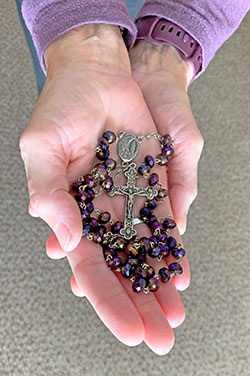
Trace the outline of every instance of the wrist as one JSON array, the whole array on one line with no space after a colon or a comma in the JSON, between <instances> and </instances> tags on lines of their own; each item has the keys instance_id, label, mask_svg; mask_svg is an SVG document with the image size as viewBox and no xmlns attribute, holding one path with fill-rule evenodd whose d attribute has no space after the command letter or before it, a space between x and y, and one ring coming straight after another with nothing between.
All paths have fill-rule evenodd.
<instances>
[{"instance_id":1,"label":"wrist","mask_svg":"<svg viewBox=\"0 0 250 376\"><path fill-rule=\"evenodd\" d=\"M44 60L47 73L47 76L66 68L72 69L80 64L91 62L91 64L106 66L115 65L124 65L123 68L127 69L127 62L129 62L128 53L124 41L123 41L119 27L115 25L105 24L87 24L72 29L59 37L48 46L44 54Z\"/></svg>"},{"instance_id":2,"label":"wrist","mask_svg":"<svg viewBox=\"0 0 250 376\"><path fill-rule=\"evenodd\" d=\"M158 45L154 45L146 41L142 40L137 42L130 52L131 62L132 62L133 72L148 74L159 73L163 73L165 72L172 76L173 80L177 80L187 91L188 86L192 79L194 74L194 68L192 63L184 61L180 56L175 47L166 44Z\"/></svg>"}]
</instances>

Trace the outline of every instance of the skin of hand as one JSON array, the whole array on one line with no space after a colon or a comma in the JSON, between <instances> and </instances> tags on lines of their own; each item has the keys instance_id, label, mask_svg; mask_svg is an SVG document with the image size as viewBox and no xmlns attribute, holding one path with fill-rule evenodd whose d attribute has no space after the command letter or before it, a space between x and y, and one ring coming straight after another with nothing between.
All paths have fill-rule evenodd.
<instances>
[{"instance_id":1,"label":"skin of hand","mask_svg":"<svg viewBox=\"0 0 250 376\"><path fill-rule=\"evenodd\" d=\"M112 25L90 24L70 31L51 44L47 49L45 55L45 62L47 70L47 80L30 121L20 139L20 148L26 171L30 198L29 211L31 215L42 218L53 230L47 241L47 255L52 258L59 258L66 255L73 271L72 288L79 296L86 296L103 322L120 341L132 347L144 341L156 354L163 355L169 352L174 343L173 328L183 323L185 311L177 290L185 290L190 282L190 274L187 256L183 258L182 264L184 271L182 275L176 276L167 284L161 284L160 290L155 293L145 294L136 294L131 289L131 281L108 269L104 260L100 246L81 237L82 227L79 209L75 201L69 193L69 187L79 176L88 173L95 163L95 149L97 140L105 130L112 130L116 133L121 130L141 135L158 132L139 86L132 77L129 57L118 28ZM98 209L110 211L112 218L123 220L124 202L120 197L107 198L100 200L96 199ZM140 150L142 159L149 151L153 155L159 154L159 146L155 140L151 140L146 144L142 144ZM156 209L156 215L165 216L172 213L168 197L165 204ZM163 167L159 172L162 185L167 187L167 177ZM157 269L167 264L164 259L159 263L150 258L149 263ZM179 232L175 229L172 234L176 237L178 243L183 244ZM139 197L136 204L137 211L143 204ZM166 262L174 262L171 256ZM146 227L142 233L146 233Z\"/></svg>"}]
</instances>

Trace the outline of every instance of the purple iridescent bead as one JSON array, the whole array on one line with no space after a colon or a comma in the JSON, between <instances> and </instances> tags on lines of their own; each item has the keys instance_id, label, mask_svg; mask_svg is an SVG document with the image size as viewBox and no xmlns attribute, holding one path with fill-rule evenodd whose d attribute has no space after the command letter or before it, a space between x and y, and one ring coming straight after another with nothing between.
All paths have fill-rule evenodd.
<instances>
[{"instance_id":1,"label":"purple iridescent bead","mask_svg":"<svg viewBox=\"0 0 250 376\"><path fill-rule=\"evenodd\" d=\"M175 238L171 236L169 237L168 238L168 244L170 248L175 248L177 243Z\"/></svg>"},{"instance_id":2,"label":"purple iridescent bead","mask_svg":"<svg viewBox=\"0 0 250 376\"><path fill-rule=\"evenodd\" d=\"M166 145L162 147L162 152L168 156L170 156L174 154L174 148L170 145Z\"/></svg>"},{"instance_id":3,"label":"purple iridescent bead","mask_svg":"<svg viewBox=\"0 0 250 376\"><path fill-rule=\"evenodd\" d=\"M148 173L149 173L150 169L151 168L147 165L145 164L141 164L143 165L139 166L138 170L139 174L143 176L144 175Z\"/></svg>"},{"instance_id":4,"label":"purple iridescent bead","mask_svg":"<svg viewBox=\"0 0 250 376\"><path fill-rule=\"evenodd\" d=\"M159 274L161 280L163 283L167 283L171 278L171 274L169 270L165 267L164 267L162 268L158 271L158 275Z\"/></svg>"},{"instance_id":5,"label":"purple iridescent bead","mask_svg":"<svg viewBox=\"0 0 250 376\"><path fill-rule=\"evenodd\" d=\"M159 280L153 277L148 280L148 284L147 286L149 289L149 291L153 292L158 290L160 286Z\"/></svg>"},{"instance_id":6,"label":"purple iridescent bead","mask_svg":"<svg viewBox=\"0 0 250 376\"><path fill-rule=\"evenodd\" d=\"M159 221L155 221L155 223L154 221L150 227L152 231L158 230L159 231L163 231L163 229L162 225Z\"/></svg>"},{"instance_id":7,"label":"purple iridescent bead","mask_svg":"<svg viewBox=\"0 0 250 376\"><path fill-rule=\"evenodd\" d=\"M159 189L158 192L157 198L156 196L157 201L161 201L162 200L167 196L168 196L168 191L165 189Z\"/></svg>"},{"instance_id":8,"label":"purple iridescent bead","mask_svg":"<svg viewBox=\"0 0 250 376\"><path fill-rule=\"evenodd\" d=\"M152 214L151 210L145 207L144 206L141 210L140 208L140 217L144 220L146 220L152 216Z\"/></svg>"},{"instance_id":9,"label":"purple iridescent bead","mask_svg":"<svg viewBox=\"0 0 250 376\"><path fill-rule=\"evenodd\" d=\"M126 248L126 253L130 256L137 256L139 253L139 247L138 247L135 245L137 244L132 242L128 244Z\"/></svg>"},{"instance_id":10,"label":"purple iridescent bead","mask_svg":"<svg viewBox=\"0 0 250 376\"><path fill-rule=\"evenodd\" d=\"M169 271L175 274L176 275L178 274L182 274L183 273L183 269L181 265L178 263L171 263L168 267Z\"/></svg>"},{"instance_id":11,"label":"purple iridescent bead","mask_svg":"<svg viewBox=\"0 0 250 376\"><path fill-rule=\"evenodd\" d=\"M90 214L87 210L83 210L82 209L81 214L82 219L85 219L89 217L90 215Z\"/></svg>"},{"instance_id":12,"label":"purple iridescent bead","mask_svg":"<svg viewBox=\"0 0 250 376\"><path fill-rule=\"evenodd\" d=\"M81 180L80 183L78 180L76 183L75 181L72 185L72 189L76 192L79 193L79 187L83 185L84 184Z\"/></svg>"},{"instance_id":13,"label":"purple iridescent bead","mask_svg":"<svg viewBox=\"0 0 250 376\"><path fill-rule=\"evenodd\" d=\"M172 229L176 227L176 222L172 219L167 218L167 220L166 218L163 222L163 228L166 229Z\"/></svg>"},{"instance_id":14,"label":"purple iridescent bead","mask_svg":"<svg viewBox=\"0 0 250 376\"><path fill-rule=\"evenodd\" d=\"M108 248L109 249L105 249L103 252L103 256L104 254L105 259L108 258L112 258L112 259L116 257L117 255L116 251L114 249Z\"/></svg>"},{"instance_id":15,"label":"purple iridescent bead","mask_svg":"<svg viewBox=\"0 0 250 376\"><path fill-rule=\"evenodd\" d=\"M159 237L159 242L164 243L166 243L168 239L168 238L167 234L161 234Z\"/></svg>"},{"instance_id":16,"label":"purple iridescent bead","mask_svg":"<svg viewBox=\"0 0 250 376\"><path fill-rule=\"evenodd\" d=\"M133 268L131 264L127 263L126 264L122 266L121 270L121 274L126 278L130 278L133 274Z\"/></svg>"},{"instance_id":17,"label":"purple iridescent bead","mask_svg":"<svg viewBox=\"0 0 250 376\"><path fill-rule=\"evenodd\" d=\"M155 222L157 221L157 217L153 215L148 219L148 225L150 226Z\"/></svg>"},{"instance_id":18,"label":"purple iridescent bead","mask_svg":"<svg viewBox=\"0 0 250 376\"><path fill-rule=\"evenodd\" d=\"M105 149L101 148L100 150L96 152L96 156L99 160L104 161L109 157L109 153L110 154L108 149Z\"/></svg>"},{"instance_id":19,"label":"purple iridescent bead","mask_svg":"<svg viewBox=\"0 0 250 376\"><path fill-rule=\"evenodd\" d=\"M104 164L103 164L100 163L95 166L95 171L96 177L99 181L103 181L108 178L108 174L106 168Z\"/></svg>"},{"instance_id":20,"label":"purple iridescent bead","mask_svg":"<svg viewBox=\"0 0 250 376\"><path fill-rule=\"evenodd\" d=\"M159 248L161 249L161 253L163 257L163 258L169 256L170 252L170 250L169 246L168 246L164 244L159 244Z\"/></svg>"},{"instance_id":21,"label":"purple iridescent bead","mask_svg":"<svg viewBox=\"0 0 250 376\"><path fill-rule=\"evenodd\" d=\"M111 232L114 233L119 233L122 227L123 227L123 223L119 221L115 222L111 227Z\"/></svg>"},{"instance_id":22,"label":"purple iridescent bead","mask_svg":"<svg viewBox=\"0 0 250 376\"><path fill-rule=\"evenodd\" d=\"M108 177L102 184L102 188L103 186L104 190L108 192L111 191L112 188L114 183L113 184L113 180L109 175Z\"/></svg>"},{"instance_id":23,"label":"purple iridescent bead","mask_svg":"<svg viewBox=\"0 0 250 376\"><path fill-rule=\"evenodd\" d=\"M149 185L152 186L156 185L158 183L159 179L159 177L157 173L152 173L149 178Z\"/></svg>"},{"instance_id":24,"label":"purple iridescent bead","mask_svg":"<svg viewBox=\"0 0 250 376\"><path fill-rule=\"evenodd\" d=\"M159 256L161 252L161 248L160 247L156 247L154 248L150 248L148 252L148 255L153 258L155 258Z\"/></svg>"},{"instance_id":25,"label":"purple iridescent bead","mask_svg":"<svg viewBox=\"0 0 250 376\"><path fill-rule=\"evenodd\" d=\"M168 164L168 156L166 154L162 153L158 155L156 159L156 163L160 165L161 166Z\"/></svg>"},{"instance_id":26,"label":"purple iridescent bead","mask_svg":"<svg viewBox=\"0 0 250 376\"><path fill-rule=\"evenodd\" d=\"M98 227L98 223L96 219L97 218L91 217L90 216L90 220L89 223L93 229L97 228Z\"/></svg>"},{"instance_id":27,"label":"purple iridescent bead","mask_svg":"<svg viewBox=\"0 0 250 376\"><path fill-rule=\"evenodd\" d=\"M111 269L115 269L121 266L122 262L121 258L120 257L116 257L112 260L108 260L107 263L107 264Z\"/></svg>"},{"instance_id":28,"label":"purple iridescent bead","mask_svg":"<svg viewBox=\"0 0 250 376\"><path fill-rule=\"evenodd\" d=\"M141 278L137 279L137 280L133 282L132 286L132 290L137 293L141 292L146 286L146 280L142 278Z\"/></svg>"},{"instance_id":29,"label":"purple iridescent bead","mask_svg":"<svg viewBox=\"0 0 250 376\"><path fill-rule=\"evenodd\" d=\"M126 241L123 237L119 236L114 240L114 245L113 245L118 252L124 251L126 247Z\"/></svg>"},{"instance_id":30,"label":"purple iridescent bead","mask_svg":"<svg viewBox=\"0 0 250 376\"><path fill-rule=\"evenodd\" d=\"M140 266L137 268L136 269L134 273L137 277L141 277L146 279L148 278L152 278L155 274L155 270L151 265L149 268L145 269Z\"/></svg>"},{"instance_id":31,"label":"purple iridescent bead","mask_svg":"<svg viewBox=\"0 0 250 376\"><path fill-rule=\"evenodd\" d=\"M139 264L141 262L137 259L139 258L131 257L127 259L127 263L128 263L133 267L133 271Z\"/></svg>"},{"instance_id":32,"label":"purple iridescent bead","mask_svg":"<svg viewBox=\"0 0 250 376\"><path fill-rule=\"evenodd\" d=\"M116 161L114 159L110 158L108 158L105 162L105 166L109 172L110 171L111 171L115 169L116 165Z\"/></svg>"},{"instance_id":33,"label":"purple iridescent bead","mask_svg":"<svg viewBox=\"0 0 250 376\"><path fill-rule=\"evenodd\" d=\"M83 224L82 238L83 237L84 237L88 235L91 230L91 228L90 224L86 223L87 224Z\"/></svg>"},{"instance_id":34,"label":"purple iridescent bead","mask_svg":"<svg viewBox=\"0 0 250 376\"><path fill-rule=\"evenodd\" d=\"M151 155L147 155L145 158L145 164L149 166L150 168L154 167L154 159Z\"/></svg>"},{"instance_id":35,"label":"purple iridescent bead","mask_svg":"<svg viewBox=\"0 0 250 376\"><path fill-rule=\"evenodd\" d=\"M99 223L103 224L107 224L110 220L111 216L109 212L103 212L99 215L98 219Z\"/></svg>"},{"instance_id":36,"label":"purple iridescent bead","mask_svg":"<svg viewBox=\"0 0 250 376\"><path fill-rule=\"evenodd\" d=\"M96 185L96 183L92 175L90 174L88 174L84 176L84 182L91 188L95 187Z\"/></svg>"},{"instance_id":37,"label":"purple iridescent bead","mask_svg":"<svg viewBox=\"0 0 250 376\"><path fill-rule=\"evenodd\" d=\"M102 241L103 236L106 232L107 231L105 227L103 226L98 226L93 237L93 240L97 243L101 243Z\"/></svg>"},{"instance_id":38,"label":"purple iridescent bead","mask_svg":"<svg viewBox=\"0 0 250 376\"><path fill-rule=\"evenodd\" d=\"M86 188L85 190L81 192L80 196L81 200L86 202L87 201L91 201L93 200L95 196L95 192L90 188Z\"/></svg>"},{"instance_id":39,"label":"purple iridescent bead","mask_svg":"<svg viewBox=\"0 0 250 376\"><path fill-rule=\"evenodd\" d=\"M171 136L169 134L165 134L167 135L162 136L162 143L163 145L168 144L172 142Z\"/></svg>"},{"instance_id":40,"label":"purple iridescent bead","mask_svg":"<svg viewBox=\"0 0 250 376\"><path fill-rule=\"evenodd\" d=\"M86 205L86 210L90 213L92 213L94 210L94 206L92 202L87 202Z\"/></svg>"},{"instance_id":41,"label":"purple iridescent bead","mask_svg":"<svg viewBox=\"0 0 250 376\"><path fill-rule=\"evenodd\" d=\"M109 145L106 139L102 138L100 138L98 142L98 146L102 149L104 150L108 150L109 149Z\"/></svg>"},{"instance_id":42,"label":"purple iridescent bead","mask_svg":"<svg viewBox=\"0 0 250 376\"><path fill-rule=\"evenodd\" d=\"M149 239L150 243L150 246L153 247L154 247L158 245L158 241L157 237L153 236L152 235Z\"/></svg>"},{"instance_id":43,"label":"purple iridescent bead","mask_svg":"<svg viewBox=\"0 0 250 376\"><path fill-rule=\"evenodd\" d=\"M103 138L107 140L109 144L110 144L116 141L116 136L114 132L110 131L106 131L103 135Z\"/></svg>"},{"instance_id":44,"label":"purple iridescent bead","mask_svg":"<svg viewBox=\"0 0 250 376\"><path fill-rule=\"evenodd\" d=\"M182 258L184 257L186 253L184 249L182 248L178 249L180 248L175 248L173 249L172 249L171 253L174 257L178 259L178 258Z\"/></svg>"},{"instance_id":45,"label":"purple iridescent bead","mask_svg":"<svg viewBox=\"0 0 250 376\"><path fill-rule=\"evenodd\" d=\"M155 198L151 200L147 200L145 203L145 207L146 207L151 210L154 210L157 206L157 201Z\"/></svg>"},{"instance_id":46,"label":"purple iridescent bead","mask_svg":"<svg viewBox=\"0 0 250 376\"><path fill-rule=\"evenodd\" d=\"M146 237L141 237L140 240L141 247L142 246L144 247L146 252L149 250L150 246L150 240Z\"/></svg>"}]
</instances>

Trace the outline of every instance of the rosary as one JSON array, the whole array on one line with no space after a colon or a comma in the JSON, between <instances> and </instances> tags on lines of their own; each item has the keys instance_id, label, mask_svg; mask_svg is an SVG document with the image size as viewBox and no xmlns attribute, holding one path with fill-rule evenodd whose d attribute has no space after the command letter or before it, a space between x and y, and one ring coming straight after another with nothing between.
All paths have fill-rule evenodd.
<instances>
[{"instance_id":1,"label":"rosary","mask_svg":"<svg viewBox=\"0 0 250 376\"><path fill-rule=\"evenodd\" d=\"M82 236L99 244L103 250L103 255L108 267L116 272L120 272L122 276L132 281L132 290L137 293L142 292L146 293L158 291L161 282L166 283L175 275L183 273L181 261L186 252L170 233L171 229L175 228L176 224L171 216L157 219L153 212L157 205L164 202L164 198L168 195L168 191L162 187L157 173L149 173L155 165L166 166L174 151L174 143L169 135L162 136L155 133L140 137L120 131L117 136L112 131L106 131L100 139L96 148L96 157L100 162L95 165L91 172L84 176L80 176L76 182L72 184L71 191L80 209L83 226ZM102 212L94 207L93 200L102 193L112 196L117 195L122 195L126 198L124 222L119 221L113 222L109 212ZM138 168L134 160L138 153L140 144L144 141L153 137L160 143L161 152L155 159L150 155L145 156L144 163ZM146 262L146 256L160 261L170 255L177 259L167 267L163 267L157 271ZM153 235L149 237L138 237L134 226L141 223L146 224ZM147 198L139 212L140 218L134 218L135 199L139 196ZM118 153L120 160L119 165L114 159L110 158L110 144L118 142ZM113 180L122 172L126 178L126 184L118 187ZM139 175L147 179L149 185L145 188L137 187L136 182Z\"/></svg>"}]
</instances>

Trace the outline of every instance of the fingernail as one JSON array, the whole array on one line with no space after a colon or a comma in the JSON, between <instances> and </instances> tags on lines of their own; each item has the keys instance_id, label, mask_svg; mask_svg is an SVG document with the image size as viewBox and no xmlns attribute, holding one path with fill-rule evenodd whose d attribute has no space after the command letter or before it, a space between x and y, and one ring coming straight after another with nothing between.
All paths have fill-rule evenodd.
<instances>
[{"instance_id":1,"label":"fingernail","mask_svg":"<svg viewBox=\"0 0 250 376\"><path fill-rule=\"evenodd\" d=\"M70 237L70 232L67 226L64 224L60 222L58 222L54 228L54 231L58 240L59 241L62 248L66 251L68 251L72 249L69 247Z\"/></svg>"}]
</instances>

